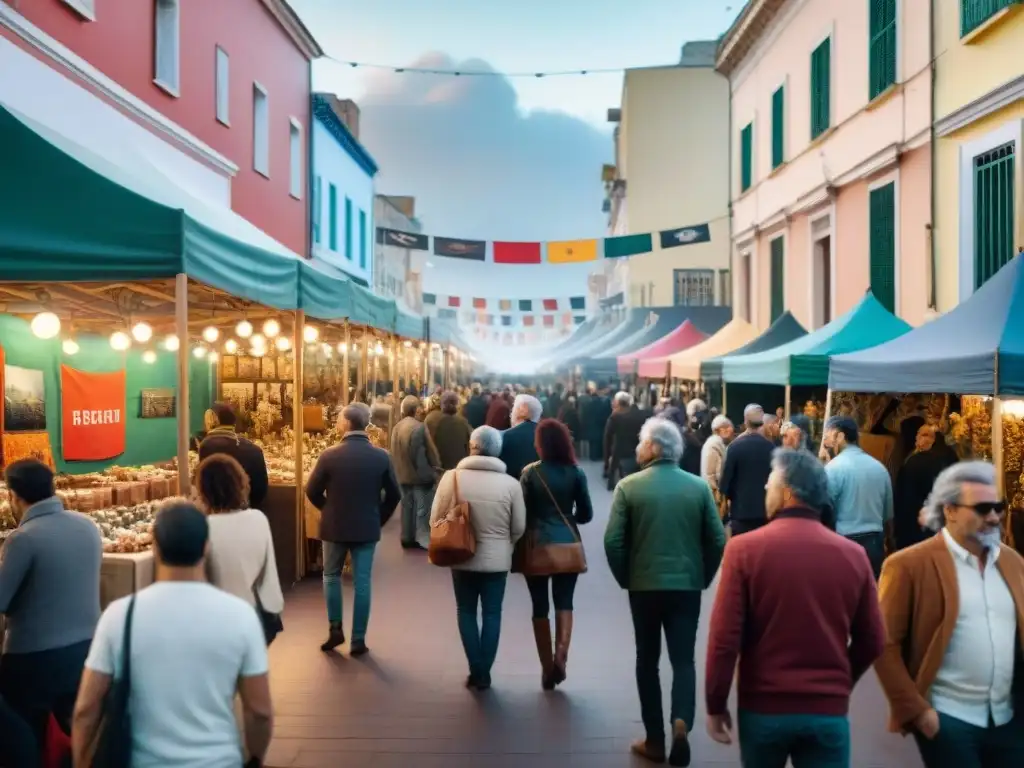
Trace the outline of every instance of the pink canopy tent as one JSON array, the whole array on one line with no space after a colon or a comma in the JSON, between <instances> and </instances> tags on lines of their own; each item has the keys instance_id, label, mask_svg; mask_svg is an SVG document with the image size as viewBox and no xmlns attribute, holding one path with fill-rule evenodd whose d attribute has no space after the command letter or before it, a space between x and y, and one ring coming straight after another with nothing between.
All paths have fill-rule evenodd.
<instances>
[{"instance_id":1,"label":"pink canopy tent","mask_svg":"<svg viewBox=\"0 0 1024 768\"><path fill-rule=\"evenodd\" d=\"M634 372L635 364L646 359L668 356L684 350L703 341L708 337L687 318L682 324L665 336L640 349L618 357L616 362L619 374L628 374Z\"/></svg>"}]
</instances>

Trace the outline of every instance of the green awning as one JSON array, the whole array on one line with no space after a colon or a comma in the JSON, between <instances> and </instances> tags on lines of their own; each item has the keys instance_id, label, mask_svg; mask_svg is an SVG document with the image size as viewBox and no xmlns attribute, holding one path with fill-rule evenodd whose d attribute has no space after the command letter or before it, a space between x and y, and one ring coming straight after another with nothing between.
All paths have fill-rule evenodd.
<instances>
[{"instance_id":1,"label":"green awning","mask_svg":"<svg viewBox=\"0 0 1024 768\"><path fill-rule=\"evenodd\" d=\"M425 338L424 318L422 316L405 313L399 310L396 314L396 319L394 331L398 335L404 338L417 340L421 340Z\"/></svg>"},{"instance_id":2,"label":"green awning","mask_svg":"<svg viewBox=\"0 0 1024 768\"><path fill-rule=\"evenodd\" d=\"M304 261L299 264L299 284L300 306L309 317L324 321L329 321L349 318L352 313L352 298L353 284L340 272L321 262L314 260Z\"/></svg>"},{"instance_id":3,"label":"green awning","mask_svg":"<svg viewBox=\"0 0 1024 768\"><path fill-rule=\"evenodd\" d=\"M845 314L819 329L780 346L755 354L726 356L722 358L723 380L727 383L815 386L828 384L829 356L853 352L882 344L911 330L911 326L888 311L869 291L858 305Z\"/></svg>"},{"instance_id":4,"label":"green awning","mask_svg":"<svg viewBox=\"0 0 1024 768\"><path fill-rule=\"evenodd\" d=\"M358 285L351 283L352 297L352 309L350 317L351 321L359 324L366 325L383 330L393 331L398 310L395 302L376 295Z\"/></svg>"}]
</instances>

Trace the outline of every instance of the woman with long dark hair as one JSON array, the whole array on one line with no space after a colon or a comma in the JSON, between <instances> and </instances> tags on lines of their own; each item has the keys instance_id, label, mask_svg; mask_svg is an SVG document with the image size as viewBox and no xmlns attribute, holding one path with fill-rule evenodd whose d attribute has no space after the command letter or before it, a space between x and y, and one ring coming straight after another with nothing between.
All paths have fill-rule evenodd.
<instances>
[{"instance_id":1,"label":"woman with long dark hair","mask_svg":"<svg viewBox=\"0 0 1024 768\"><path fill-rule=\"evenodd\" d=\"M533 613L533 629L542 670L542 688L550 690L566 679L566 666L573 625L573 597L578 575L587 569L577 526L591 522L593 512L586 476L577 463L571 434L565 425L554 419L543 419L536 428L535 445L540 461L527 466L520 477L527 513L527 526L517 561L517 570L524 573L531 598ZM549 606L553 602L555 611L555 636L553 645Z\"/></svg>"}]
</instances>

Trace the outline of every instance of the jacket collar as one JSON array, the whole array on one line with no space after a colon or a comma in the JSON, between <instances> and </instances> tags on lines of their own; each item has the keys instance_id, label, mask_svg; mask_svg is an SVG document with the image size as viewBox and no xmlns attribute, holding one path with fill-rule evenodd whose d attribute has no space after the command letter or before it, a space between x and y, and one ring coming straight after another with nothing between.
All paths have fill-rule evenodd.
<instances>
[{"instance_id":1,"label":"jacket collar","mask_svg":"<svg viewBox=\"0 0 1024 768\"><path fill-rule=\"evenodd\" d=\"M342 438L342 442L345 442L351 439L358 441L369 441L369 434L365 431L354 431L356 430L345 433Z\"/></svg>"},{"instance_id":2,"label":"jacket collar","mask_svg":"<svg viewBox=\"0 0 1024 768\"><path fill-rule=\"evenodd\" d=\"M676 462L670 459L664 458L659 458L651 461L644 465L644 469L661 465L674 466L672 467L678 466Z\"/></svg>"},{"instance_id":3,"label":"jacket collar","mask_svg":"<svg viewBox=\"0 0 1024 768\"><path fill-rule=\"evenodd\" d=\"M799 505L785 508L776 513L771 520L784 519L803 519L821 521L821 512L806 506Z\"/></svg>"},{"instance_id":4,"label":"jacket collar","mask_svg":"<svg viewBox=\"0 0 1024 768\"><path fill-rule=\"evenodd\" d=\"M64 511L64 506L62 501L59 497L54 496L31 505L26 511L21 521L21 525L38 518Z\"/></svg>"},{"instance_id":5,"label":"jacket collar","mask_svg":"<svg viewBox=\"0 0 1024 768\"><path fill-rule=\"evenodd\" d=\"M232 425L222 425L209 430L208 435L227 435L236 436L236 428Z\"/></svg>"},{"instance_id":6,"label":"jacket collar","mask_svg":"<svg viewBox=\"0 0 1024 768\"><path fill-rule=\"evenodd\" d=\"M456 469L461 469L485 471L490 471L504 474L508 471L506 464L498 458L485 456L472 455L460 460Z\"/></svg>"}]
</instances>

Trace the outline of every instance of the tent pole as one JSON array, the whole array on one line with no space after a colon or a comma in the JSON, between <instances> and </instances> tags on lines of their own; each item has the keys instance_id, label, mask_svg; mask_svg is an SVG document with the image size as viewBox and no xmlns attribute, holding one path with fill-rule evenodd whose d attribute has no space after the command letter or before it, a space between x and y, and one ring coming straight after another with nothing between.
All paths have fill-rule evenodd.
<instances>
[{"instance_id":1,"label":"tent pole","mask_svg":"<svg viewBox=\"0 0 1024 768\"><path fill-rule=\"evenodd\" d=\"M784 398L785 398L784 407L784 415L786 420L789 420L791 416L791 385L786 383Z\"/></svg>"},{"instance_id":2,"label":"tent pole","mask_svg":"<svg viewBox=\"0 0 1024 768\"><path fill-rule=\"evenodd\" d=\"M188 319L188 278L186 273L178 273L175 279L175 320L177 337L179 341L177 365L178 382L177 401L177 458L179 478L178 493L184 497L189 497L191 487L189 457L190 429L190 410L189 373L190 355Z\"/></svg>"},{"instance_id":3,"label":"tent pole","mask_svg":"<svg viewBox=\"0 0 1024 768\"><path fill-rule=\"evenodd\" d=\"M303 374L305 346L304 337L305 315L303 310L296 310L293 331L293 348L294 352L292 405L293 413L293 428L295 472L296 560L294 578L297 583L305 573L306 538L305 525L305 500L303 470L303 386L304 378Z\"/></svg>"},{"instance_id":4,"label":"tent pole","mask_svg":"<svg viewBox=\"0 0 1024 768\"><path fill-rule=\"evenodd\" d=\"M996 472L996 485L1001 498L1005 496L1005 473L1003 449L1003 438L1002 405L999 394L1000 383L999 378L999 355L997 350L995 355L991 425L992 432L991 436L992 442L992 459Z\"/></svg>"},{"instance_id":5,"label":"tent pole","mask_svg":"<svg viewBox=\"0 0 1024 768\"><path fill-rule=\"evenodd\" d=\"M350 355L351 337L349 320L345 319L343 325L344 342L343 351L343 380L342 403L343 407L349 405L350 401Z\"/></svg>"},{"instance_id":6,"label":"tent pole","mask_svg":"<svg viewBox=\"0 0 1024 768\"><path fill-rule=\"evenodd\" d=\"M722 384L722 414L727 416L727 384L723 379Z\"/></svg>"},{"instance_id":7,"label":"tent pole","mask_svg":"<svg viewBox=\"0 0 1024 768\"><path fill-rule=\"evenodd\" d=\"M399 400L400 376L398 368L398 358L400 346L396 335L392 335L391 340L391 355L389 363L390 372L392 376L392 405L389 411L389 430L388 428L389 442L395 423L396 409L402 407Z\"/></svg>"}]
</instances>

